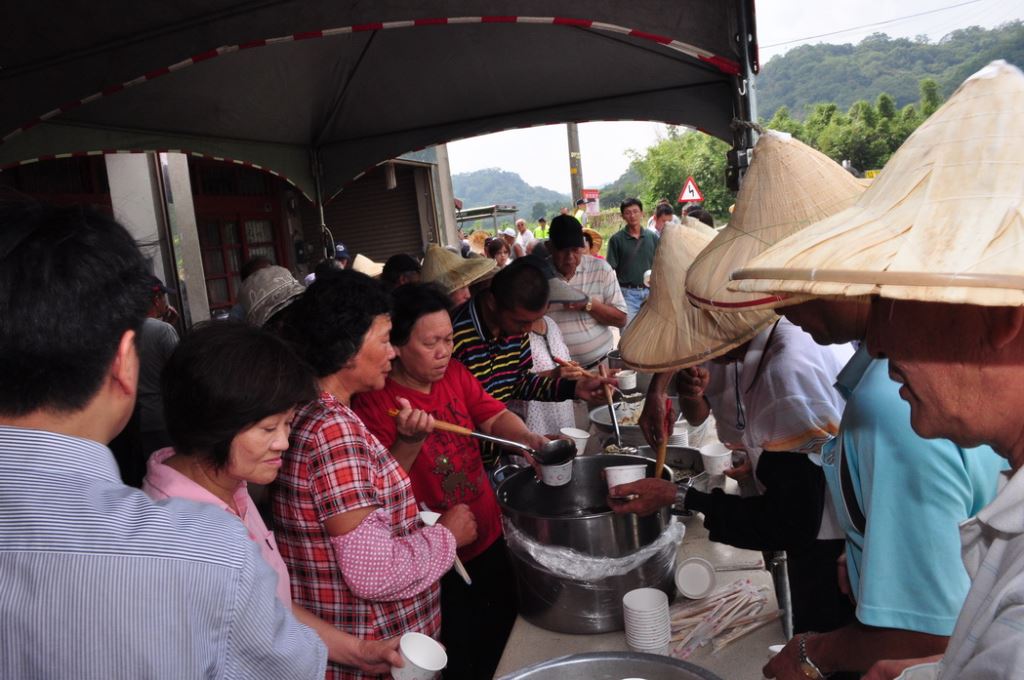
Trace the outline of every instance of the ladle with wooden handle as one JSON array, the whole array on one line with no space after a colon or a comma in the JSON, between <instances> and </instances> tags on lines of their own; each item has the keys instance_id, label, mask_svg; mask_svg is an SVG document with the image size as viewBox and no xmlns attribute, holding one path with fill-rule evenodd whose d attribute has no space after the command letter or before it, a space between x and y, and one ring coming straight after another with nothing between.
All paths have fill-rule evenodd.
<instances>
[{"instance_id":1,"label":"ladle with wooden handle","mask_svg":"<svg viewBox=\"0 0 1024 680\"><path fill-rule=\"evenodd\" d=\"M550 441L538 450L524 444L486 434L455 424L435 419L434 424L435 429L476 438L503 446L520 449L527 452L543 465L559 464L564 463L576 456L577 452L575 442L570 439L558 439ZM388 409L388 416L396 417L399 413L399 409Z\"/></svg>"}]
</instances>

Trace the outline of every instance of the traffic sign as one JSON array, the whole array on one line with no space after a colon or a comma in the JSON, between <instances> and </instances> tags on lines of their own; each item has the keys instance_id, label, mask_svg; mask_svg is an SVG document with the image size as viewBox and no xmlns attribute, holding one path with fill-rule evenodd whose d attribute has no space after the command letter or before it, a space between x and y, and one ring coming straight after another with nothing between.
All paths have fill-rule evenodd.
<instances>
[{"instance_id":1,"label":"traffic sign","mask_svg":"<svg viewBox=\"0 0 1024 680\"><path fill-rule=\"evenodd\" d=\"M679 203L704 201L704 197L693 177L689 175L678 198Z\"/></svg>"}]
</instances>

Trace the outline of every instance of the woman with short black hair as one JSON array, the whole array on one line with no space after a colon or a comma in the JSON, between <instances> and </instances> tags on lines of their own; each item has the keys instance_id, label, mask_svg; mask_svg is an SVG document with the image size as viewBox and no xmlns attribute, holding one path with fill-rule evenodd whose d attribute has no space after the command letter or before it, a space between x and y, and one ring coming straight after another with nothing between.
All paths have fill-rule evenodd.
<instances>
[{"instance_id":1,"label":"woman with short black hair","mask_svg":"<svg viewBox=\"0 0 1024 680\"><path fill-rule=\"evenodd\" d=\"M397 641L362 640L340 630L291 601L289 573L279 553L273 533L267 529L247 491L247 483L268 484L274 481L281 467L296 406L315 395L315 384L309 368L279 339L249 324L227 321L197 326L176 348L162 373L162 389L167 428L174 446L156 451L150 458L142 489L154 499L179 498L215 505L238 517L260 550L264 561L278 574L278 597L300 622L314 629L326 644L330 661L381 673L398 660Z\"/></svg>"}]
</instances>

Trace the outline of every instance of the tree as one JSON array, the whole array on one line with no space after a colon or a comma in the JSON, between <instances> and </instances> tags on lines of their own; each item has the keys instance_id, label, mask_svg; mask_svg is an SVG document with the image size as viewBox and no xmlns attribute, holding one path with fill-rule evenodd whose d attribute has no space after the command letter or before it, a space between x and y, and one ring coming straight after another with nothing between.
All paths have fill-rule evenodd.
<instances>
[{"instance_id":1,"label":"tree","mask_svg":"<svg viewBox=\"0 0 1024 680\"><path fill-rule=\"evenodd\" d=\"M896 117L896 104L894 98L886 92L882 92L878 97L876 103L878 114L881 119L888 119L890 120Z\"/></svg>"},{"instance_id":2,"label":"tree","mask_svg":"<svg viewBox=\"0 0 1024 680\"><path fill-rule=\"evenodd\" d=\"M929 77L921 80L919 85L920 91L921 110L924 118L931 116L939 107L942 103L942 99L939 93L938 83L934 79Z\"/></svg>"},{"instance_id":3,"label":"tree","mask_svg":"<svg viewBox=\"0 0 1024 680\"><path fill-rule=\"evenodd\" d=\"M647 212L651 212L658 199L666 196L675 207L676 200L687 178L693 176L705 197L704 207L716 217L723 218L734 201L734 194L725 187L726 154L729 148L726 143L703 133L690 131L671 135L649 148L643 155L633 153L633 163L640 176L640 198Z\"/></svg>"},{"instance_id":4,"label":"tree","mask_svg":"<svg viewBox=\"0 0 1024 680\"><path fill-rule=\"evenodd\" d=\"M531 219L534 221L546 216L547 212L547 205L543 202L538 201L533 204L531 211Z\"/></svg>"}]
</instances>

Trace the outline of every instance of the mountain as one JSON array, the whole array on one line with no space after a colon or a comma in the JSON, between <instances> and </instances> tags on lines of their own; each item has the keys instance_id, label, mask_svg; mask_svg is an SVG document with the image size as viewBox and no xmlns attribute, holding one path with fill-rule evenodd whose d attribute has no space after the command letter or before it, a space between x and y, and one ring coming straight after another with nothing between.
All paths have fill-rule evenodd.
<instances>
[{"instance_id":1,"label":"mountain","mask_svg":"<svg viewBox=\"0 0 1024 680\"><path fill-rule=\"evenodd\" d=\"M471 172L452 175L452 180L455 196L463 201L464 208L468 208L500 204L510 204L518 207L518 216L528 220L545 215L558 214L558 207L571 205L570 196L542 187L529 185L516 173L501 170L497 168L489 168Z\"/></svg>"},{"instance_id":2,"label":"mountain","mask_svg":"<svg viewBox=\"0 0 1024 680\"><path fill-rule=\"evenodd\" d=\"M990 30L977 27L964 28L950 33L937 42L929 42L924 36L916 39L891 38L882 33L872 34L857 44L826 44L804 45L772 58L763 67L757 81L758 108L761 118L770 119L778 108L786 105L794 117L803 118L809 106L819 102L834 102L844 111L859 99L874 103L879 94L885 92L894 98L898 107L918 102L920 79L930 77L937 81L942 99L947 98L964 79L994 59L1003 59L1024 68L1024 22L1014 21Z\"/></svg>"}]
</instances>

